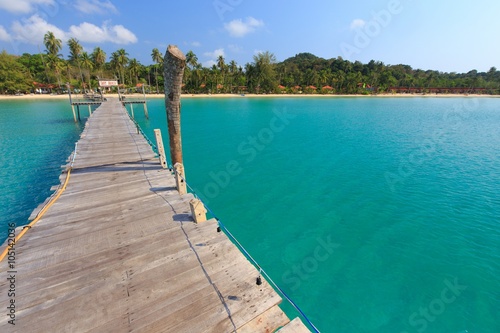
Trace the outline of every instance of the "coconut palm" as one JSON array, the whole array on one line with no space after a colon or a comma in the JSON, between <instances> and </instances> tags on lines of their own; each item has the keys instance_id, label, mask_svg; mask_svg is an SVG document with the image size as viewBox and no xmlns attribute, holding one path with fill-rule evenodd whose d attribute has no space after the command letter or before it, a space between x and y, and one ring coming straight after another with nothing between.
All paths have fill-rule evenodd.
<instances>
[{"instance_id":1,"label":"coconut palm","mask_svg":"<svg viewBox=\"0 0 500 333\"><path fill-rule=\"evenodd\" d=\"M129 63L128 68L130 73L131 79L132 82L132 77L135 79L134 84L137 84L138 80L138 75L141 67L138 61L134 58L129 61Z\"/></svg>"},{"instance_id":2,"label":"coconut palm","mask_svg":"<svg viewBox=\"0 0 500 333\"><path fill-rule=\"evenodd\" d=\"M229 70L231 81L230 83L231 87L234 85L234 81L235 77L237 74L238 69L237 64L234 60L231 60L228 66L228 70Z\"/></svg>"},{"instance_id":3,"label":"coconut palm","mask_svg":"<svg viewBox=\"0 0 500 333\"><path fill-rule=\"evenodd\" d=\"M99 47L95 47L91 55L91 58L94 64L95 68L99 70L99 75L102 79L102 69L106 61L106 53Z\"/></svg>"},{"instance_id":4,"label":"coconut palm","mask_svg":"<svg viewBox=\"0 0 500 333\"><path fill-rule=\"evenodd\" d=\"M62 47L62 43L61 39L56 38L56 37L53 32L49 31L44 35L44 44L46 48L47 53L51 55L58 56L59 56L59 51L60 51Z\"/></svg>"},{"instance_id":5,"label":"coconut palm","mask_svg":"<svg viewBox=\"0 0 500 333\"><path fill-rule=\"evenodd\" d=\"M191 67L191 69L194 69L196 66L198 62L198 58L197 57L194 53L194 52L190 50L186 54L186 61L187 65Z\"/></svg>"},{"instance_id":6,"label":"coconut palm","mask_svg":"<svg viewBox=\"0 0 500 333\"><path fill-rule=\"evenodd\" d=\"M61 71L64 67L60 58L56 55L52 54L48 54L46 59L47 61L46 63L47 67L55 73L58 85L61 86L61 77L60 75Z\"/></svg>"},{"instance_id":7,"label":"coconut palm","mask_svg":"<svg viewBox=\"0 0 500 333\"><path fill-rule=\"evenodd\" d=\"M221 55L219 55L217 59L217 67L219 68L221 75L222 81L222 85L224 85L224 74L226 69L225 60L223 56Z\"/></svg>"},{"instance_id":8,"label":"coconut palm","mask_svg":"<svg viewBox=\"0 0 500 333\"><path fill-rule=\"evenodd\" d=\"M162 55L158 49L157 48L153 48L151 56L152 56L152 60L157 64L153 67L155 68L155 74L156 90L157 94L159 93L158 82L158 76L157 69L158 65L163 63L163 59Z\"/></svg>"},{"instance_id":9,"label":"coconut palm","mask_svg":"<svg viewBox=\"0 0 500 333\"><path fill-rule=\"evenodd\" d=\"M54 36L54 32L48 31L44 36L44 44L46 48L47 56L47 65L51 70L55 71L59 86L61 85L60 78L60 56L59 52L62 46L62 41Z\"/></svg>"},{"instance_id":10,"label":"coconut palm","mask_svg":"<svg viewBox=\"0 0 500 333\"><path fill-rule=\"evenodd\" d=\"M74 65L76 64L79 70L80 76L83 83L84 80L83 75L80 63L80 57L83 50L83 48L79 42L76 38L70 38L67 43L68 46L70 50L69 61Z\"/></svg>"},{"instance_id":11,"label":"coconut palm","mask_svg":"<svg viewBox=\"0 0 500 333\"><path fill-rule=\"evenodd\" d=\"M80 64L82 68L86 69L88 81L89 90L91 88L90 81L90 74L94 64L93 63L90 57L87 52L83 52L80 58Z\"/></svg>"},{"instance_id":12,"label":"coconut palm","mask_svg":"<svg viewBox=\"0 0 500 333\"><path fill-rule=\"evenodd\" d=\"M276 90L278 85L276 77L275 67L276 59L275 55L268 51L263 52L253 56L254 61L253 65L254 73L254 77L257 84L258 90L263 89L267 92L271 92Z\"/></svg>"},{"instance_id":13,"label":"coconut palm","mask_svg":"<svg viewBox=\"0 0 500 333\"><path fill-rule=\"evenodd\" d=\"M129 61L128 54L124 49L120 49L112 53L111 58L111 64L114 69L118 74L120 76L121 82L123 85L125 83L124 70Z\"/></svg>"}]
</instances>

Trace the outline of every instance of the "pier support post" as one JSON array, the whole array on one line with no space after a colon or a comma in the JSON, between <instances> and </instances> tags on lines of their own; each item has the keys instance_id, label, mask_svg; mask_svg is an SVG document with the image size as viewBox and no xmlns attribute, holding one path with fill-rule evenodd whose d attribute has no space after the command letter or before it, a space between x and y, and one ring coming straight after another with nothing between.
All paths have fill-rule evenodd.
<instances>
[{"instance_id":1,"label":"pier support post","mask_svg":"<svg viewBox=\"0 0 500 333\"><path fill-rule=\"evenodd\" d=\"M148 111L147 107L145 91L144 86L144 84L142 84L142 90L144 101L143 108L144 106L144 112L146 119L149 119Z\"/></svg>"},{"instance_id":2,"label":"pier support post","mask_svg":"<svg viewBox=\"0 0 500 333\"><path fill-rule=\"evenodd\" d=\"M74 122L76 123L78 121L76 115L75 111L74 106L75 105L71 104L72 114L73 112Z\"/></svg>"},{"instance_id":3,"label":"pier support post","mask_svg":"<svg viewBox=\"0 0 500 333\"><path fill-rule=\"evenodd\" d=\"M167 164L164 148L162 139L161 130L159 129L154 129L154 130L156 141L159 157L160 163L165 170L168 167Z\"/></svg>"},{"instance_id":4,"label":"pier support post","mask_svg":"<svg viewBox=\"0 0 500 333\"><path fill-rule=\"evenodd\" d=\"M184 70L186 65L186 56L174 45L169 45L166 53L164 57L165 99L169 137L171 156L173 164L182 163L181 123L180 114L180 102L181 88Z\"/></svg>"},{"instance_id":5,"label":"pier support post","mask_svg":"<svg viewBox=\"0 0 500 333\"><path fill-rule=\"evenodd\" d=\"M88 106L89 116L89 118L92 114L91 107L90 103Z\"/></svg>"},{"instance_id":6,"label":"pier support post","mask_svg":"<svg viewBox=\"0 0 500 333\"><path fill-rule=\"evenodd\" d=\"M177 163L174 165L176 185L179 193L181 195L182 195L187 193L187 189L185 179L185 174L183 165L181 163Z\"/></svg>"},{"instance_id":7,"label":"pier support post","mask_svg":"<svg viewBox=\"0 0 500 333\"><path fill-rule=\"evenodd\" d=\"M195 198L196 199L191 199L189 203L193 219L197 223L205 222L207 220L206 218L206 214L207 210L205 208L203 204L200 200Z\"/></svg>"},{"instance_id":8,"label":"pier support post","mask_svg":"<svg viewBox=\"0 0 500 333\"><path fill-rule=\"evenodd\" d=\"M133 119L135 119L134 114L133 103L130 103L131 109L131 114Z\"/></svg>"}]
</instances>

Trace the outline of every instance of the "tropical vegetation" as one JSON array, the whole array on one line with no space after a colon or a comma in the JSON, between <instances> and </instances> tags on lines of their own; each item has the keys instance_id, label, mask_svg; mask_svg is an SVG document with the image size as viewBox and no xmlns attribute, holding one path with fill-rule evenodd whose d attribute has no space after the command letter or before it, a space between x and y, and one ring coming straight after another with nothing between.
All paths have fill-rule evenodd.
<instances>
[{"instance_id":1,"label":"tropical vegetation","mask_svg":"<svg viewBox=\"0 0 500 333\"><path fill-rule=\"evenodd\" d=\"M437 92L436 88L442 88L439 92L478 92L486 94L500 94L500 72L494 66L487 72L470 71L466 73L448 73L431 70L414 69L408 65L387 65L382 62L373 60L365 64L358 61L353 62L340 58L325 59L306 52L298 54L281 62L269 51L262 52L253 56L253 61L242 66L237 64L234 60L228 62L221 54L211 67L204 67L194 52L190 50L186 54L186 66L183 83L183 92L192 94L205 93L291 93L304 94L311 93L334 94L369 94L394 91L403 92ZM24 53L20 56L9 54L4 51L0 53L0 94L8 94L38 92L63 93L69 84L70 88L79 91L97 90L99 79L118 79L123 89L133 89L144 84L148 93L160 93L163 89L163 78L162 53L155 47L151 53L152 65L143 65L136 58L131 58L125 49L121 48L108 55L98 46L90 53L85 52L78 39L70 38L66 43L70 51L66 60L60 53L64 43L49 31L44 37L45 52L37 54Z\"/></svg>"}]
</instances>

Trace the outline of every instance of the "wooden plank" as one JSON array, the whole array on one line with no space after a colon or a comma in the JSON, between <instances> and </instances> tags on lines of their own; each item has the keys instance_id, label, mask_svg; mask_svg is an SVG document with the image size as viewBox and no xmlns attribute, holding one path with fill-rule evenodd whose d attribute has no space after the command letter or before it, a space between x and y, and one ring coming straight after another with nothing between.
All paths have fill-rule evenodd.
<instances>
[{"instance_id":1,"label":"wooden plank","mask_svg":"<svg viewBox=\"0 0 500 333\"><path fill-rule=\"evenodd\" d=\"M297 318L293 319L290 323L285 326L278 331L280 333L310 333L310 330L305 326L298 316Z\"/></svg>"},{"instance_id":2,"label":"wooden plank","mask_svg":"<svg viewBox=\"0 0 500 333\"><path fill-rule=\"evenodd\" d=\"M274 332L279 328L289 323L290 321L283 311L276 305L247 323L243 326L238 329L238 333L244 333L263 332L270 333Z\"/></svg>"}]
</instances>

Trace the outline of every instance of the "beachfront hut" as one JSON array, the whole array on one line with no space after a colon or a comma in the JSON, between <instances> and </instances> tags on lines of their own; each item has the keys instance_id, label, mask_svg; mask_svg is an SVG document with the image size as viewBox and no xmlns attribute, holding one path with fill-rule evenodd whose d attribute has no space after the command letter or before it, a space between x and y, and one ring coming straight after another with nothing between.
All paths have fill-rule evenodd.
<instances>
[{"instance_id":1,"label":"beachfront hut","mask_svg":"<svg viewBox=\"0 0 500 333\"><path fill-rule=\"evenodd\" d=\"M307 86L305 90L307 94L308 93L316 93L317 91L317 87L313 85L308 85L310 86Z\"/></svg>"},{"instance_id":2,"label":"beachfront hut","mask_svg":"<svg viewBox=\"0 0 500 333\"><path fill-rule=\"evenodd\" d=\"M334 89L334 88L328 85L326 85L321 88L322 93L332 93Z\"/></svg>"}]
</instances>

